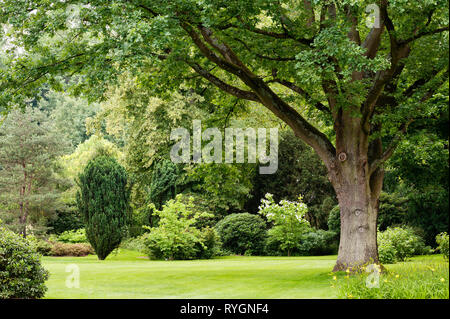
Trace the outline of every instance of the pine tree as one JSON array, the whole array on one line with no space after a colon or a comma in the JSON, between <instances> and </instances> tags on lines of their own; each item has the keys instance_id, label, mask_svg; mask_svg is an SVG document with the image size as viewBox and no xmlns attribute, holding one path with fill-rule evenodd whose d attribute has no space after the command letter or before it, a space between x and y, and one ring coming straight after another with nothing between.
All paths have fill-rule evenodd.
<instances>
[{"instance_id":1,"label":"pine tree","mask_svg":"<svg viewBox=\"0 0 450 319\"><path fill-rule=\"evenodd\" d=\"M63 206L60 200L61 188L68 182L55 175L56 168L55 159L62 154L67 147L65 139L59 136L45 114L39 110L28 107L24 111L16 110L10 113L0 126L0 216L6 222L8 227L26 237L28 228L32 227L36 230L38 223Z\"/></svg>"},{"instance_id":2,"label":"pine tree","mask_svg":"<svg viewBox=\"0 0 450 319\"><path fill-rule=\"evenodd\" d=\"M77 205L79 210L84 217L86 225L86 234L89 241L93 247L99 259L104 260L114 249L118 247L124 235L128 223L129 201L129 189L127 186L127 174L124 168L112 158L107 156L101 155L91 160L83 171L79 176L78 182L80 189L77 193Z\"/></svg>"}]
</instances>

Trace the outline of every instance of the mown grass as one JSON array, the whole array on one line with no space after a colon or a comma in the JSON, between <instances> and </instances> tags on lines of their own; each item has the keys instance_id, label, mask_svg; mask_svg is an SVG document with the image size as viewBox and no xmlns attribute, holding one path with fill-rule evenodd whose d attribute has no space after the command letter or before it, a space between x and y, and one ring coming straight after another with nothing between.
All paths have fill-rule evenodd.
<instances>
[{"instance_id":1,"label":"mown grass","mask_svg":"<svg viewBox=\"0 0 450 319\"><path fill-rule=\"evenodd\" d=\"M150 261L138 252L121 249L117 254L113 254L103 261L99 261L96 256L78 257L43 257L44 267L50 271L50 277L47 283L48 291L45 298L188 298L275 298L337 298L340 292L330 285L330 273L337 256L303 257L251 257L237 256L225 257L209 260L177 261ZM80 272L80 288L66 288L66 280L70 273L66 271L66 266L76 263ZM419 258L415 258L412 264L423 262ZM393 269L402 265L390 265ZM339 277L346 276L340 273Z\"/></svg>"}]
</instances>

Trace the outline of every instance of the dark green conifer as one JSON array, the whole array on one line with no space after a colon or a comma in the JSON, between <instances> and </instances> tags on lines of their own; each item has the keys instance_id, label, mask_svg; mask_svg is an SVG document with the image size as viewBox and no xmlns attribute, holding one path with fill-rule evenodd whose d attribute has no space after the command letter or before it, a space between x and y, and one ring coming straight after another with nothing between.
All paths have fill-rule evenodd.
<instances>
[{"instance_id":1,"label":"dark green conifer","mask_svg":"<svg viewBox=\"0 0 450 319\"><path fill-rule=\"evenodd\" d=\"M86 234L88 239L100 260L104 260L114 249L118 247L125 233L128 222L129 202L129 190L127 186L127 174L124 168L112 158L107 156L98 156L90 161L84 170L79 176L79 185L80 189L77 194L77 206L84 218L86 225Z\"/></svg>"}]
</instances>

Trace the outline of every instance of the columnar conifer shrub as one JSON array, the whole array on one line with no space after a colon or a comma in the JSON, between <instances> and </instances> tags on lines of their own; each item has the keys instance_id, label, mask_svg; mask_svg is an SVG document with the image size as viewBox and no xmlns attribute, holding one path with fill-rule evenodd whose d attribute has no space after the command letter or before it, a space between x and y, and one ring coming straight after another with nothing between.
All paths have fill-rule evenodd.
<instances>
[{"instance_id":1,"label":"columnar conifer shrub","mask_svg":"<svg viewBox=\"0 0 450 319\"><path fill-rule=\"evenodd\" d=\"M105 156L98 156L89 162L83 172L79 176L79 185L80 189L77 193L77 204L78 208L84 217L86 225L86 235L100 260L104 260L114 249L118 247L125 233L128 222L129 202L129 189L127 186L127 174L124 168L119 164L113 158Z\"/></svg>"},{"instance_id":2,"label":"columnar conifer shrub","mask_svg":"<svg viewBox=\"0 0 450 319\"><path fill-rule=\"evenodd\" d=\"M20 298L27 299L31 299L42 298L47 290L45 282L48 278L48 271L41 266L40 255L35 249L34 245L28 240L0 226L0 299Z\"/></svg>"}]
</instances>

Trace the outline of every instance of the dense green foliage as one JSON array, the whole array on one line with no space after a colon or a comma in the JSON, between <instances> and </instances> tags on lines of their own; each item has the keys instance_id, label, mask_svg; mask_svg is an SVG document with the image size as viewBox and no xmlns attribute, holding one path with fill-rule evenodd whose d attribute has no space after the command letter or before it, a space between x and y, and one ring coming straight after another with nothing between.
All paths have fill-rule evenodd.
<instances>
[{"instance_id":1,"label":"dense green foliage","mask_svg":"<svg viewBox=\"0 0 450 319\"><path fill-rule=\"evenodd\" d=\"M79 213L77 210L73 211L68 211L64 210L62 211L57 211L53 217L48 221L47 226L49 229L49 233L60 234L66 231L75 230L79 229L84 227L83 217Z\"/></svg>"},{"instance_id":2,"label":"dense green foliage","mask_svg":"<svg viewBox=\"0 0 450 319\"><path fill-rule=\"evenodd\" d=\"M43 95L36 106L41 110L48 113L50 119L54 125L56 130L59 134L59 136L69 141L71 150L74 150L77 146L85 141L89 138L85 124L87 118L94 115L98 109L98 104L90 104L84 99L71 97L67 92L60 92L50 91L43 94Z\"/></svg>"},{"instance_id":3,"label":"dense green foliage","mask_svg":"<svg viewBox=\"0 0 450 319\"><path fill-rule=\"evenodd\" d=\"M312 149L300 140L290 131L280 131L278 157L279 155L278 169L274 174L270 175L255 174L252 183L253 186L251 194L252 198L246 203L246 208L249 212L256 213L261 200L266 193L271 193L276 201L284 200L295 201L301 193L303 202L308 206L308 211L305 216L312 226L317 228L326 229L327 225L327 220L330 209L336 205L335 193L326 175L326 168Z\"/></svg>"},{"instance_id":4,"label":"dense green foliage","mask_svg":"<svg viewBox=\"0 0 450 319\"><path fill-rule=\"evenodd\" d=\"M116 248L118 247L126 231L129 218L129 190L127 184L127 174L124 168L119 164L113 158L105 156L98 156L90 161L84 170L79 176L79 185L80 189L77 193L77 205L84 217L86 225L86 234L99 259L103 260Z\"/></svg>"},{"instance_id":5,"label":"dense green foliage","mask_svg":"<svg viewBox=\"0 0 450 319\"><path fill-rule=\"evenodd\" d=\"M298 254L304 256L311 256L332 255L337 253L338 249L338 241L336 241L336 233L319 229L317 230L312 230L303 234L300 238L299 244L297 248Z\"/></svg>"},{"instance_id":6,"label":"dense green foliage","mask_svg":"<svg viewBox=\"0 0 450 319\"><path fill-rule=\"evenodd\" d=\"M179 194L176 199L172 199L162 206L162 210L158 210L153 206L155 213L159 218L158 226L153 228L147 227L151 232L143 236L144 243L147 253L151 259L181 260L200 258L211 258L217 254L220 243L214 229L208 228L199 229L195 227L199 220L206 218L212 218L211 214L205 212L199 213L192 210L193 202L193 198L190 198L188 204L184 204Z\"/></svg>"},{"instance_id":7,"label":"dense green foliage","mask_svg":"<svg viewBox=\"0 0 450 319\"><path fill-rule=\"evenodd\" d=\"M61 193L68 182L55 174L59 169L54 160L65 151L66 144L64 138L60 137L46 114L41 111L27 107L23 112L16 110L10 113L4 121L0 123L0 211L5 224L9 228L26 236L28 228L31 232L40 233L45 232L45 222L58 209L64 206L61 200Z\"/></svg>"},{"instance_id":8,"label":"dense green foliage","mask_svg":"<svg viewBox=\"0 0 450 319\"><path fill-rule=\"evenodd\" d=\"M177 189L178 169L176 165L170 161L164 160L156 164L154 169L152 173L150 188L150 202L154 204L157 209L161 209L162 205L168 200L174 198L177 193Z\"/></svg>"},{"instance_id":9,"label":"dense green foliage","mask_svg":"<svg viewBox=\"0 0 450 319\"><path fill-rule=\"evenodd\" d=\"M328 229L328 230L333 232L336 234L337 238L339 238L340 232L340 209L338 205L337 205L333 207L329 214L327 223Z\"/></svg>"},{"instance_id":10,"label":"dense green foliage","mask_svg":"<svg viewBox=\"0 0 450 319\"><path fill-rule=\"evenodd\" d=\"M75 229L77 230L72 230L66 231L62 233L57 236L50 236L50 240L53 240L53 238L60 242L67 243L85 243L89 242L87 240L86 233L85 229Z\"/></svg>"},{"instance_id":11,"label":"dense green foliage","mask_svg":"<svg viewBox=\"0 0 450 319\"><path fill-rule=\"evenodd\" d=\"M267 237L266 224L260 216L247 213L239 213L237 214L232 214L227 216L218 222L215 227L220 237L224 249L228 250L236 254L245 255L243 254L257 255L263 253Z\"/></svg>"},{"instance_id":12,"label":"dense green foliage","mask_svg":"<svg viewBox=\"0 0 450 319\"><path fill-rule=\"evenodd\" d=\"M36 251L32 243L0 225L0 299L20 298L25 299L31 299L42 298L47 290L45 282L48 278L48 271L44 269L41 263L41 256Z\"/></svg>"},{"instance_id":13,"label":"dense green foliage","mask_svg":"<svg viewBox=\"0 0 450 319\"><path fill-rule=\"evenodd\" d=\"M430 252L430 248L425 246L423 239L415 233L413 229L405 227L404 228L398 227L391 227L393 228L388 228L383 232L379 232L378 237L379 257L381 263L393 263L397 261L403 261L415 255L425 254Z\"/></svg>"},{"instance_id":14,"label":"dense green foliage","mask_svg":"<svg viewBox=\"0 0 450 319\"><path fill-rule=\"evenodd\" d=\"M310 227L309 223L305 218L308 209L299 196L299 202L293 202L285 200L281 200L279 204L275 203L272 194L267 193L261 201L258 213L266 217L269 222L273 223L273 227L268 232L268 242L272 248L275 243L278 245L277 249L283 252L287 252L287 255L290 256L292 251L299 248L302 234L308 231Z\"/></svg>"}]
</instances>

